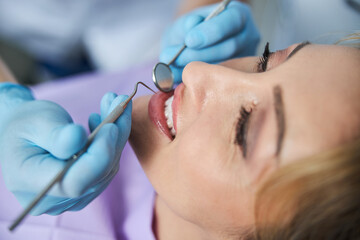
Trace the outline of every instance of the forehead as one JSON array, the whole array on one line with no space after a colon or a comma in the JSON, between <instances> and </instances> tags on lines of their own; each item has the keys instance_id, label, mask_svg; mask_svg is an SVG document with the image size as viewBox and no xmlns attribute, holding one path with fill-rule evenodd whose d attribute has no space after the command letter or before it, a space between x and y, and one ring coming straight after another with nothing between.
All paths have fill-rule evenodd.
<instances>
[{"instance_id":1,"label":"forehead","mask_svg":"<svg viewBox=\"0 0 360 240\"><path fill-rule=\"evenodd\" d=\"M360 122L359 118L360 110L359 98L360 94L360 70L358 67L360 63L360 53L358 50L346 47L332 46L324 46L312 45L304 48L280 67L274 70L273 74L285 74L286 77L281 78L281 85L283 89L285 114L287 127L283 151L283 157L291 159L296 156L298 157L313 154L340 144L358 135Z\"/></svg>"}]
</instances>

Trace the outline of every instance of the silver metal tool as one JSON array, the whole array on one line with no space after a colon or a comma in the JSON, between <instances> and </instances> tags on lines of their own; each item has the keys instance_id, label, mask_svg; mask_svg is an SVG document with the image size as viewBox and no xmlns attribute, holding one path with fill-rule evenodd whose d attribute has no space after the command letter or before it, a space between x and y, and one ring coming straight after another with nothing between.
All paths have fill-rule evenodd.
<instances>
[{"instance_id":1,"label":"silver metal tool","mask_svg":"<svg viewBox=\"0 0 360 240\"><path fill-rule=\"evenodd\" d=\"M54 185L62 180L63 177L69 169L80 157L84 153L85 153L93 141L97 133L98 133L102 126L108 123L112 123L116 121L124 111L130 101L135 95L137 91L139 83L141 84L150 90L155 93L152 89L142 82L137 82L134 89L133 93L124 101L117 106L94 130L89 136L85 145L79 152L75 154L67 160L66 159L67 163L62 171L58 173L48 185L42 190L19 216L15 219L13 223L9 228L10 231L13 231L22 221L28 214L45 196Z\"/></svg>"},{"instance_id":2,"label":"silver metal tool","mask_svg":"<svg viewBox=\"0 0 360 240\"><path fill-rule=\"evenodd\" d=\"M167 64L165 63L160 62L155 65L153 69L153 76L152 74L153 81L156 86L160 91L165 92L169 92L173 89L174 83L174 76L169 66L173 63L186 47L185 43L180 50L177 53ZM223 0L216 9L207 16L204 20L205 21L206 21L216 16L223 11L230 2L232 0Z\"/></svg>"}]
</instances>

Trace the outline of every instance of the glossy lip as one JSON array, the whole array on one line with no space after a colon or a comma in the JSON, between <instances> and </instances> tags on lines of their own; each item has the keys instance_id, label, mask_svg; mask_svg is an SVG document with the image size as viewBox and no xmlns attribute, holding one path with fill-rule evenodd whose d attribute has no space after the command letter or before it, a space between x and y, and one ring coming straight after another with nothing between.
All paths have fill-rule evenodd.
<instances>
[{"instance_id":1,"label":"glossy lip","mask_svg":"<svg viewBox=\"0 0 360 240\"><path fill-rule=\"evenodd\" d=\"M174 91L167 93L162 92L158 92L151 97L148 107L148 113L150 118L157 128L171 140L175 139L173 138L169 129L166 122L166 118L164 112L165 101L169 98L174 94ZM176 115L174 113L173 117Z\"/></svg>"}]
</instances>

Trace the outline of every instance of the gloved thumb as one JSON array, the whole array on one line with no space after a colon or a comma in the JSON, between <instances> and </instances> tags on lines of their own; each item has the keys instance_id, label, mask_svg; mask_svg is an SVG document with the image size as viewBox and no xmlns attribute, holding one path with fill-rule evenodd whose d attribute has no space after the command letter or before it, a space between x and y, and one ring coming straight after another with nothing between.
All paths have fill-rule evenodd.
<instances>
[{"instance_id":1,"label":"gloved thumb","mask_svg":"<svg viewBox=\"0 0 360 240\"><path fill-rule=\"evenodd\" d=\"M86 132L82 126L75 124L71 123L66 125L60 126L52 130L49 136L48 141L49 143L47 149L51 154L57 158L62 159L66 159L70 157L74 154L81 150L81 149L85 144L87 140Z\"/></svg>"}]
</instances>

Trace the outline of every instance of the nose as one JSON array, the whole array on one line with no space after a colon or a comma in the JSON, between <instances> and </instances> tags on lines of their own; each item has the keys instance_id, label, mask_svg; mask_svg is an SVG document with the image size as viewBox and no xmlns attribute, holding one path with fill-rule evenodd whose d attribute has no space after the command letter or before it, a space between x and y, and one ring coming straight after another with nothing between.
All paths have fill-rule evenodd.
<instances>
[{"instance_id":1,"label":"nose","mask_svg":"<svg viewBox=\"0 0 360 240\"><path fill-rule=\"evenodd\" d=\"M206 92L212 84L209 78L211 77L207 71L209 67L208 66L207 64L200 62L192 62L187 65L186 66L183 71L182 78L183 82L186 87L186 91L189 96L194 100L196 101L193 102L200 102L204 97L206 93Z\"/></svg>"},{"instance_id":2,"label":"nose","mask_svg":"<svg viewBox=\"0 0 360 240\"><path fill-rule=\"evenodd\" d=\"M250 74L236 69L230 68L226 66L216 65L209 64L201 62L192 62L187 65L184 69L183 74L183 82L186 88L186 92L191 96L187 96L192 98L194 103L201 103L205 102L207 97L209 97L213 99L220 95L225 95L235 91L239 93L247 91L255 83L251 79L254 74Z\"/></svg>"}]
</instances>

